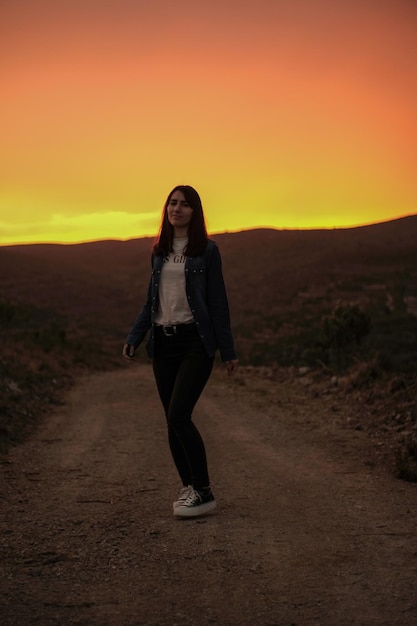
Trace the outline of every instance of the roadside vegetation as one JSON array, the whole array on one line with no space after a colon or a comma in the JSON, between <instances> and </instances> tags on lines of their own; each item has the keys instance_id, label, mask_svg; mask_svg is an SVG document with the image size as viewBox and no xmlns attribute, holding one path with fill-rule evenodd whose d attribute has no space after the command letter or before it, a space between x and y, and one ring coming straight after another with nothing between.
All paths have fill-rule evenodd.
<instances>
[{"instance_id":1,"label":"roadside vegetation","mask_svg":"<svg viewBox=\"0 0 417 626\"><path fill-rule=\"evenodd\" d=\"M352 418L346 427L368 431L378 449L389 458L394 473L401 479L417 481L417 247L417 215L364 228L329 231L276 231L265 229L215 236L222 252L236 341L243 372L247 367L272 381L281 379L280 371L301 377L306 393L332 396L335 403L347 402ZM0 249L0 263L5 269L0 275L0 447L5 451L9 445L21 440L42 413L54 406L73 379L87 372L124 366L120 353L125 334L143 302L149 276L150 239L139 239L126 242L98 242L73 246L19 246ZM140 349L136 358L146 360L145 349Z\"/></svg>"},{"instance_id":2,"label":"roadside vegetation","mask_svg":"<svg viewBox=\"0 0 417 626\"><path fill-rule=\"evenodd\" d=\"M315 318L301 319L294 310L289 316L263 318L262 332L256 337L249 329L241 328L238 332L245 338L251 337L251 343L243 360L246 365L259 367L265 376L265 367L273 371L282 368L302 374L312 394L320 393L335 396L351 404L353 417L348 426L360 430L369 430L382 450L388 448L390 465L397 477L408 481L417 482L417 317L404 310L388 312L380 309L374 303L365 310L357 304L337 302L328 312L324 311Z\"/></svg>"},{"instance_id":3,"label":"roadside vegetation","mask_svg":"<svg viewBox=\"0 0 417 626\"><path fill-rule=\"evenodd\" d=\"M88 333L75 332L64 317L49 309L0 299L0 452L5 452L10 445L18 443L36 422L39 416L61 402L62 392L69 386L76 375L88 370L99 369L102 347L94 343Z\"/></svg>"}]
</instances>

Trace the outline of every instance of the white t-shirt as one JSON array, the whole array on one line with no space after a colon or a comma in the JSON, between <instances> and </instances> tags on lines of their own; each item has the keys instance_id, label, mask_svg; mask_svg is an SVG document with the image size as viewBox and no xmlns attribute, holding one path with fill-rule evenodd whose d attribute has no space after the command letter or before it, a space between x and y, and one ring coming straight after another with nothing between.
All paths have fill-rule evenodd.
<instances>
[{"instance_id":1,"label":"white t-shirt","mask_svg":"<svg viewBox=\"0 0 417 626\"><path fill-rule=\"evenodd\" d=\"M155 317L155 323L159 325L169 326L179 324L190 323L194 321L193 316L187 298L185 286L185 262L186 258L183 252L188 242L188 238L174 238L173 243L173 251L165 258L160 277L159 292L159 307Z\"/></svg>"}]
</instances>

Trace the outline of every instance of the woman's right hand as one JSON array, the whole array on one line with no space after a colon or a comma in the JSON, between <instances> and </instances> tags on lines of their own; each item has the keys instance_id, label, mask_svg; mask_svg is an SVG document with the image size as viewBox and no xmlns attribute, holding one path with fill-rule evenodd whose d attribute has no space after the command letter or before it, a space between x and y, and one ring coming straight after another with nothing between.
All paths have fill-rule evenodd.
<instances>
[{"instance_id":1,"label":"woman's right hand","mask_svg":"<svg viewBox=\"0 0 417 626\"><path fill-rule=\"evenodd\" d=\"M134 346L129 344L125 344L123 347L122 356L129 360L130 360L134 358L134 354L135 352Z\"/></svg>"},{"instance_id":2,"label":"woman's right hand","mask_svg":"<svg viewBox=\"0 0 417 626\"><path fill-rule=\"evenodd\" d=\"M226 361L225 363L229 377L230 376L234 374L235 374L238 368L238 360L236 359L234 360Z\"/></svg>"}]
</instances>

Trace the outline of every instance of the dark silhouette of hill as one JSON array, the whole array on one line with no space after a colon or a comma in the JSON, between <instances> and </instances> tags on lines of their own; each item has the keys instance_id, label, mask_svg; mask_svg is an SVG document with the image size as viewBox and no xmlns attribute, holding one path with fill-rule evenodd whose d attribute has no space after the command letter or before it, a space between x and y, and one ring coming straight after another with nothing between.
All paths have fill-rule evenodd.
<instances>
[{"instance_id":1,"label":"dark silhouette of hill","mask_svg":"<svg viewBox=\"0 0 417 626\"><path fill-rule=\"evenodd\" d=\"M295 334L299 325L304 325L332 308L337 301L359 303L364 307L392 313L413 313L417 294L417 215L388 222L350 229L318 230L283 230L261 229L211 236L220 244L233 321L238 336L246 346L249 333L253 340L275 332ZM74 245L19 245L0 248L1 298L48 308L64 316L71 325L80 325L115 342L122 340L144 299L149 278L151 237L126 241L103 241Z\"/></svg>"},{"instance_id":2,"label":"dark silhouette of hill","mask_svg":"<svg viewBox=\"0 0 417 626\"><path fill-rule=\"evenodd\" d=\"M339 389L355 389L355 399L348 398L358 428L386 437L388 450L398 449L401 459L398 475L417 481L417 445L415 387L417 363L417 215L384 223L349 229L321 230L284 230L262 229L213 235L221 250L236 342L241 363L274 368L275 364L288 371L307 365L320 379L312 394L337 393L328 382L336 373ZM19 440L40 413L59 400L61 391L73 377L87 370L114 367L122 364L121 348L128 330L144 301L150 274L151 237L125 241L103 241L74 245L19 245L0 248L0 450ZM332 345L323 338L323 320L337 310L338 305L356 306L371 319L371 332L340 370L340 360L332 360ZM143 348L138 354L139 359L146 359Z\"/></svg>"}]
</instances>

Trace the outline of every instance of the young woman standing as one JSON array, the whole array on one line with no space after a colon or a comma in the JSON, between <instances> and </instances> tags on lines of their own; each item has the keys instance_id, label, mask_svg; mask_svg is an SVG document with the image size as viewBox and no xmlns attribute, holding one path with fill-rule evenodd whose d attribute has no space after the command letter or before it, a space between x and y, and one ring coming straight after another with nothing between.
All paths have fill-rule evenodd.
<instances>
[{"instance_id":1,"label":"young woman standing","mask_svg":"<svg viewBox=\"0 0 417 626\"><path fill-rule=\"evenodd\" d=\"M164 205L160 230L152 252L152 273L146 301L127 337L122 354L130 359L150 329L150 335L147 345L148 355L153 359L153 369L157 387L167 420L169 444L173 459L183 485L178 498L173 505L174 515L180 517L198 516L214 509L216 504L210 485L204 441L192 420L192 412L211 374L215 353L218 348L229 375L234 373L238 366L230 324L228 301L223 278L221 258L217 245L208 239L201 200L196 190L190 186L180 185L171 191Z\"/></svg>"}]
</instances>

